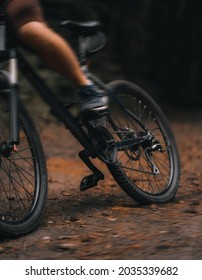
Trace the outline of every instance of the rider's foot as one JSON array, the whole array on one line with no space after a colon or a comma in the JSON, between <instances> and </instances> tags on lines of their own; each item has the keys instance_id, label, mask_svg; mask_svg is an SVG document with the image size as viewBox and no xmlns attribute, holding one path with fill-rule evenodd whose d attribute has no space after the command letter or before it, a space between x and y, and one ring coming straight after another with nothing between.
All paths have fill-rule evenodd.
<instances>
[{"instance_id":1,"label":"rider's foot","mask_svg":"<svg viewBox=\"0 0 202 280\"><path fill-rule=\"evenodd\" d=\"M106 94L102 91L97 89L95 85L87 85L85 86L81 86L80 89L79 93L81 97L81 113L90 113L92 112L94 114L102 112L107 111L108 107L108 98Z\"/></svg>"}]
</instances>

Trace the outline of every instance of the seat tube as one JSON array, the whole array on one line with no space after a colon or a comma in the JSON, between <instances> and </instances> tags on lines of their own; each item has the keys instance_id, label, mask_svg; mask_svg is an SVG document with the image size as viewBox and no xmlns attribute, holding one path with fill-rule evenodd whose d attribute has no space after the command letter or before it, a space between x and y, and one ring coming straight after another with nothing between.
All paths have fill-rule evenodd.
<instances>
[{"instance_id":1,"label":"seat tube","mask_svg":"<svg viewBox=\"0 0 202 280\"><path fill-rule=\"evenodd\" d=\"M19 122L18 103L18 75L17 58L17 54L16 49L11 49L9 55L9 64L10 84L10 143L13 144L18 144L19 142Z\"/></svg>"}]
</instances>

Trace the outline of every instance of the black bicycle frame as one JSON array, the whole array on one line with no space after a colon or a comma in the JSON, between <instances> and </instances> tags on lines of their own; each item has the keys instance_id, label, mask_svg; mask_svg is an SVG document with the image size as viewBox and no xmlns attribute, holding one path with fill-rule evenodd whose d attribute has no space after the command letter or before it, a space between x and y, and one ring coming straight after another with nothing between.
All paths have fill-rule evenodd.
<instances>
[{"instance_id":1,"label":"black bicycle frame","mask_svg":"<svg viewBox=\"0 0 202 280\"><path fill-rule=\"evenodd\" d=\"M19 143L19 127L18 92L17 71L18 66L23 75L34 87L47 104L48 104L54 113L55 116L64 123L65 127L69 129L72 134L79 142L83 147L86 152L86 156L94 158L97 156L91 144L90 138L86 132L79 123L78 118L73 117L66 107L59 101L52 91L47 85L44 81L36 72L33 68L21 53L15 49L11 49L9 52L10 74L10 128L9 143L7 148L11 150L14 145ZM147 130L143 123L131 112L127 110L112 91L101 81L86 69L85 70L87 77L102 88L118 103L122 110L127 112L147 133L140 142L146 140L150 135ZM131 144L123 142L118 143L120 147Z\"/></svg>"},{"instance_id":2,"label":"black bicycle frame","mask_svg":"<svg viewBox=\"0 0 202 280\"><path fill-rule=\"evenodd\" d=\"M19 68L20 70L27 79L36 89L44 100L51 108L54 112L55 115L64 123L65 127L69 129L73 135L79 142L89 154L89 156L93 157L95 159L96 155L92 146L90 143L90 140L87 134L80 124L79 126L78 120L73 117L70 113L64 106L55 96L54 94L44 81L36 72L20 52L18 52L18 56Z\"/></svg>"}]
</instances>

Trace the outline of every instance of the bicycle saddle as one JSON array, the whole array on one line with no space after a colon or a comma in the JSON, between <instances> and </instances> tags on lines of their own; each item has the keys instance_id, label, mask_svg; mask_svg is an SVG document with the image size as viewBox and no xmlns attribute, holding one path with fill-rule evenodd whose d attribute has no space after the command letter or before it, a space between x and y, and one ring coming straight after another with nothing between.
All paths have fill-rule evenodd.
<instances>
[{"instance_id":1,"label":"bicycle saddle","mask_svg":"<svg viewBox=\"0 0 202 280\"><path fill-rule=\"evenodd\" d=\"M96 21L78 22L69 20L65 20L67 21L62 21L60 24L61 26L66 28L70 31L74 33L79 36L79 35L83 35L88 36L94 34L99 30L101 29L101 23L97 21Z\"/></svg>"}]
</instances>

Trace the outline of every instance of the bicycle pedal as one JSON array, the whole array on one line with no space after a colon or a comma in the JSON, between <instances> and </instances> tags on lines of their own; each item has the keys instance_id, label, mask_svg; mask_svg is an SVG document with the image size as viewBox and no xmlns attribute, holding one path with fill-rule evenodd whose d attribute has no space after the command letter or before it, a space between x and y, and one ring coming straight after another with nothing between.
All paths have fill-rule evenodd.
<instances>
[{"instance_id":1,"label":"bicycle pedal","mask_svg":"<svg viewBox=\"0 0 202 280\"><path fill-rule=\"evenodd\" d=\"M85 176L82 180L80 184L80 191L84 191L95 186L97 186L97 184L100 179L96 174L90 174L92 175Z\"/></svg>"}]
</instances>

